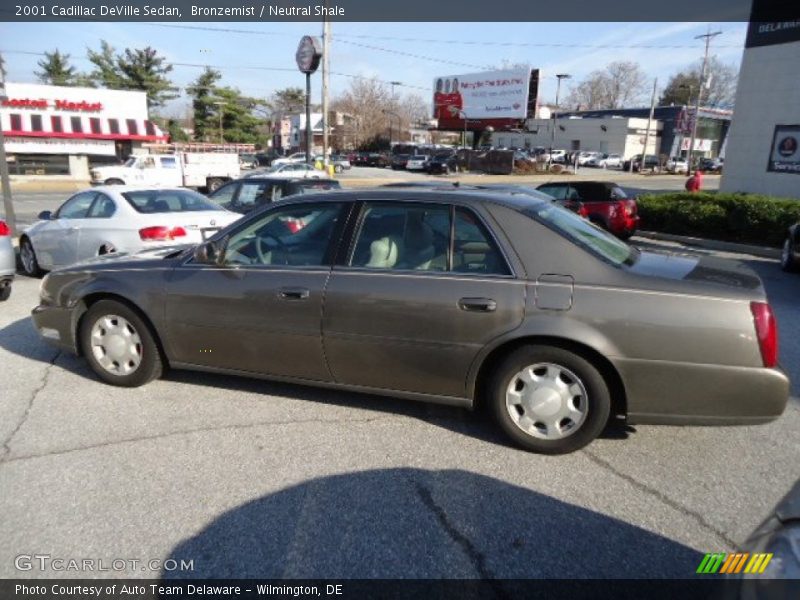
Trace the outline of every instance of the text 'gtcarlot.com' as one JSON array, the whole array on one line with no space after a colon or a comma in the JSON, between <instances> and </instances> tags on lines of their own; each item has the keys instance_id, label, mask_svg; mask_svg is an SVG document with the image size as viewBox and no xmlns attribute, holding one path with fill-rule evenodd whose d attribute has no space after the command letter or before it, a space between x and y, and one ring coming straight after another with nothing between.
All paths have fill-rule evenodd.
<instances>
[{"instance_id":1,"label":"text 'gtcarlot.com'","mask_svg":"<svg viewBox=\"0 0 800 600\"><path fill-rule=\"evenodd\" d=\"M15 557L15 568L20 571L30 571L35 570L42 571L65 572L121 572L128 571L132 572L151 571L194 571L194 561L190 560L118 558L111 559L95 558L72 558L56 557L46 554L35 554L29 555L23 554Z\"/></svg>"}]
</instances>

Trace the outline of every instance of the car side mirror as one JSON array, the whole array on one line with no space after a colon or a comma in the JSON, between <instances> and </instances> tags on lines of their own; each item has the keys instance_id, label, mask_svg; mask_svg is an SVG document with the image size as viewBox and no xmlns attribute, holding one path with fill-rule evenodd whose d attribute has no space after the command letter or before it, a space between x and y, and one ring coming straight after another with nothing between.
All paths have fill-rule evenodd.
<instances>
[{"instance_id":1,"label":"car side mirror","mask_svg":"<svg viewBox=\"0 0 800 600\"><path fill-rule=\"evenodd\" d=\"M52 212L47 210L40 212L37 217L40 220L51 220L52 218Z\"/></svg>"}]
</instances>

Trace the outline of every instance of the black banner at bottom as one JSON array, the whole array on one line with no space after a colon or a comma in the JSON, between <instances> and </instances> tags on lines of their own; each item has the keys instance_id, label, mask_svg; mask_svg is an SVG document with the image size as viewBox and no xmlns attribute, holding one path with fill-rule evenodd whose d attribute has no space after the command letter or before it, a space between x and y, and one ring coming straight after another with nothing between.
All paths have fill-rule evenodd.
<instances>
[{"instance_id":1,"label":"black banner at bottom","mask_svg":"<svg viewBox=\"0 0 800 600\"><path fill-rule=\"evenodd\" d=\"M328 600L372 599L391 600L431 600L455 598L466 600L566 599L575 600L631 599L664 600L710 599L731 600L742 598L765 600L800 597L800 581L760 579L727 580L701 577L687 580L429 580L127 580L120 579L0 580L0 598L5 599L58 600L249 600L259 599L284 600L303 598L324 598Z\"/></svg>"}]
</instances>

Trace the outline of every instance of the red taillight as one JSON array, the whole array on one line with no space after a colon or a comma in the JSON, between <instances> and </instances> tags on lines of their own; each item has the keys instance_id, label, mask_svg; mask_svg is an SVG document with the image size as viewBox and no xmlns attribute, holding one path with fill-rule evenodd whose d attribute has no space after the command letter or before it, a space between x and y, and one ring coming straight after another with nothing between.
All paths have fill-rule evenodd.
<instances>
[{"instance_id":1,"label":"red taillight","mask_svg":"<svg viewBox=\"0 0 800 600\"><path fill-rule=\"evenodd\" d=\"M758 342L764 366L769 368L777 366L778 356L778 341L777 324L771 308L768 303L760 302L751 302L750 307L753 315Z\"/></svg>"},{"instance_id":2,"label":"red taillight","mask_svg":"<svg viewBox=\"0 0 800 600\"><path fill-rule=\"evenodd\" d=\"M145 228L139 230L139 234L142 241L163 241L172 240L176 238L186 236L186 232L184 228L180 227L175 227L171 228L164 226L154 226Z\"/></svg>"},{"instance_id":3,"label":"red taillight","mask_svg":"<svg viewBox=\"0 0 800 600\"><path fill-rule=\"evenodd\" d=\"M578 213L580 216L585 218L588 217L589 213L586 207L584 206L580 206L578 210Z\"/></svg>"},{"instance_id":4,"label":"red taillight","mask_svg":"<svg viewBox=\"0 0 800 600\"><path fill-rule=\"evenodd\" d=\"M10 234L10 229L6 223L5 221L0 220L0 237L7 236L11 235Z\"/></svg>"}]
</instances>

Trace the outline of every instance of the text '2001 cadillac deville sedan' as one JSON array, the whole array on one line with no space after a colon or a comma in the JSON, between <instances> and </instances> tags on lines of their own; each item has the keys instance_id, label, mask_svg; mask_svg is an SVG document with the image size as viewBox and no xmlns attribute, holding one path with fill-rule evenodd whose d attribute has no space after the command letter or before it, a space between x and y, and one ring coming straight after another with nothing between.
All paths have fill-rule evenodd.
<instances>
[{"instance_id":1,"label":"text '2001 cadillac deville sedan'","mask_svg":"<svg viewBox=\"0 0 800 600\"><path fill-rule=\"evenodd\" d=\"M42 337L86 357L94 372L107 383L137 387L159 376L166 367L215 371L384 394L469 407L485 401L503 430L521 447L550 454L574 451L596 438L612 416L623 416L631 423L690 424L755 424L775 419L785 410L790 382L777 366L777 326L758 275L736 262L641 252L562 207L521 194L446 190L382 190L334 192L282 201L247 216L199 246L101 258L50 273L42 284L40 305L32 313Z\"/></svg>"}]
</instances>

